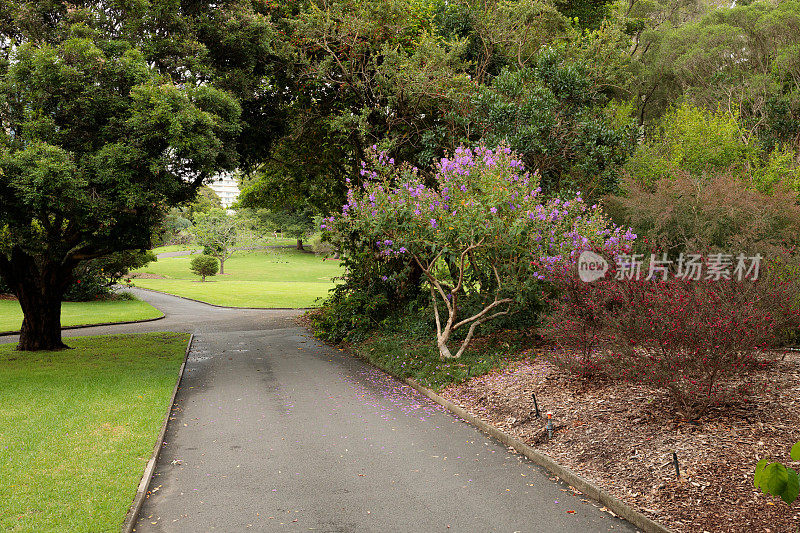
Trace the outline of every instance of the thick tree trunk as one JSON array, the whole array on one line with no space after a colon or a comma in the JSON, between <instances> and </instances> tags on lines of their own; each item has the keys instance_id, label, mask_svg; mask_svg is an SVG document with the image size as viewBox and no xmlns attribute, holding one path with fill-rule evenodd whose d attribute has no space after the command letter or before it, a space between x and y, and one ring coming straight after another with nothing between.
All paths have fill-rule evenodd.
<instances>
[{"instance_id":1,"label":"thick tree trunk","mask_svg":"<svg viewBox=\"0 0 800 533\"><path fill-rule=\"evenodd\" d=\"M303 243L302 239L297 238L299 239L297 239L296 249L299 250L304 251Z\"/></svg>"},{"instance_id":2,"label":"thick tree trunk","mask_svg":"<svg viewBox=\"0 0 800 533\"><path fill-rule=\"evenodd\" d=\"M220 266L219 273L220 275L224 275L224 265L225 259L222 255L220 258L219 256Z\"/></svg>"},{"instance_id":3,"label":"thick tree trunk","mask_svg":"<svg viewBox=\"0 0 800 533\"><path fill-rule=\"evenodd\" d=\"M10 257L0 257L0 269L6 282L15 293L23 312L23 320L17 349L23 351L50 350L60 350L68 347L62 342L60 321L61 313L61 301L66 288L72 280L72 263L40 262L16 247Z\"/></svg>"},{"instance_id":4,"label":"thick tree trunk","mask_svg":"<svg viewBox=\"0 0 800 533\"><path fill-rule=\"evenodd\" d=\"M17 349L23 351L50 350L58 350L68 347L62 342L60 316L61 318L61 296L23 293L17 295L24 315Z\"/></svg>"}]
</instances>

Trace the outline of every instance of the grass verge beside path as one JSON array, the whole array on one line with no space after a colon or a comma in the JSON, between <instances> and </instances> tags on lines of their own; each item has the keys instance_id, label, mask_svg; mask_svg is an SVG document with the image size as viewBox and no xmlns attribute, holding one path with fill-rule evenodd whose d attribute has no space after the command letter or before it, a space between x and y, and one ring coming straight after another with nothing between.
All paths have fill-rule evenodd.
<instances>
[{"instance_id":1,"label":"grass verge beside path","mask_svg":"<svg viewBox=\"0 0 800 533\"><path fill-rule=\"evenodd\" d=\"M512 361L519 360L528 343L514 332L503 332L482 338L476 338L465 353L458 359L441 361L433 338L419 338L400 333L377 333L354 347L356 354L381 369L397 377L414 379L423 385L437 392L449 385L461 383L472 377L478 376L503 367Z\"/></svg>"},{"instance_id":2,"label":"grass verge beside path","mask_svg":"<svg viewBox=\"0 0 800 533\"><path fill-rule=\"evenodd\" d=\"M119 531L129 507L165 416L189 336L175 333L151 333L147 334L70 338L66 341L74 349L55 352L15 352L13 345L0 345L0 531Z\"/></svg>"},{"instance_id":3,"label":"grass verge beside path","mask_svg":"<svg viewBox=\"0 0 800 533\"><path fill-rule=\"evenodd\" d=\"M160 279L137 278L133 281L136 286L160 291L223 306L240 307L310 307L318 305L317 299L326 297L333 286L332 278L342 275L339 261L325 261L319 256L290 249L274 249L265 251L237 252L225 262L225 274L212 277L205 282L200 282L198 277L190 271L191 256L163 258L136 272L158 275Z\"/></svg>"},{"instance_id":4,"label":"grass verge beside path","mask_svg":"<svg viewBox=\"0 0 800 533\"><path fill-rule=\"evenodd\" d=\"M123 322L150 319L162 316L161 312L145 302L138 300L100 300L88 302L62 302L62 327L111 322ZM17 300L0 300L0 331L16 331L20 329L23 317L22 311Z\"/></svg>"}]
</instances>

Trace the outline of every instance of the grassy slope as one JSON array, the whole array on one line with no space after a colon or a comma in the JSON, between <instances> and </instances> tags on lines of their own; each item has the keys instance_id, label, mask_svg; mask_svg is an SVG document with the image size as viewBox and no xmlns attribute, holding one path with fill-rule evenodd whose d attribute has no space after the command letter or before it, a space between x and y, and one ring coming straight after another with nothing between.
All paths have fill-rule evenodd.
<instances>
[{"instance_id":1,"label":"grassy slope","mask_svg":"<svg viewBox=\"0 0 800 533\"><path fill-rule=\"evenodd\" d=\"M164 258L147 266L140 271L163 276L169 279L135 279L135 285L221 305L240 307L307 307L315 305L315 299L326 296L333 285L331 279L341 274L339 263L335 261L324 261L318 256L293 250L272 250L253 252L238 252L225 263L226 274L213 277L203 284L189 269L191 256Z\"/></svg>"},{"instance_id":2,"label":"grassy slope","mask_svg":"<svg viewBox=\"0 0 800 533\"><path fill-rule=\"evenodd\" d=\"M475 338L461 358L445 361L440 360L433 334L422 337L407 333L387 332L376 332L373 336L353 347L357 354L374 365L397 377L414 379L426 386L438 391L451 384L464 382L471 377L481 375L502 367L519 358L527 343L512 332L507 332L483 338ZM450 347L454 350L458 343L454 341Z\"/></svg>"},{"instance_id":3,"label":"grassy slope","mask_svg":"<svg viewBox=\"0 0 800 533\"><path fill-rule=\"evenodd\" d=\"M62 307L62 326L70 326L106 322L118 322L138 320L160 317L162 313L145 302L137 300L112 300L110 301L75 302L63 302ZM23 315L17 300L0 300L0 331L15 331L20 329Z\"/></svg>"},{"instance_id":4,"label":"grassy slope","mask_svg":"<svg viewBox=\"0 0 800 533\"><path fill-rule=\"evenodd\" d=\"M67 343L75 349L56 352L21 353L13 351L13 345L0 345L0 531L118 531L137 490L138 483L154 445L169 402L188 339L187 334L157 333L140 335L72 338Z\"/></svg>"}]
</instances>

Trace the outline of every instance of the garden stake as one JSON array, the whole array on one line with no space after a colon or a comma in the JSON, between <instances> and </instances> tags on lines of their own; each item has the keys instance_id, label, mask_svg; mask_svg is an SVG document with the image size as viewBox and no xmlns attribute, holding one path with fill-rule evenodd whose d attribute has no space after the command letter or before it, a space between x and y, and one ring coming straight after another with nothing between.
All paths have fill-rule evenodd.
<instances>
[{"instance_id":1,"label":"garden stake","mask_svg":"<svg viewBox=\"0 0 800 533\"><path fill-rule=\"evenodd\" d=\"M535 393L532 393L533 403L534 401L535 413L535 417L539 418L541 416L540 412L536 398Z\"/></svg>"},{"instance_id":2,"label":"garden stake","mask_svg":"<svg viewBox=\"0 0 800 533\"><path fill-rule=\"evenodd\" d=\"M672 454L673 462L678 480L680 480L680 472L678 460L677 455L675 451L673 451Z\"/></svg>"},{"instance_id":3,"label":"garden stake","mask_svg":"<svg viewBox=\"0 0 800 533\"><path fill-rule=\"evenodd\" d=\"M547 423L546 427L548 435L548 440L552 439L553 433L553 425L552 418L553 414L550 410L546 414L548 420Z\"/></svg>"}]
</instances>

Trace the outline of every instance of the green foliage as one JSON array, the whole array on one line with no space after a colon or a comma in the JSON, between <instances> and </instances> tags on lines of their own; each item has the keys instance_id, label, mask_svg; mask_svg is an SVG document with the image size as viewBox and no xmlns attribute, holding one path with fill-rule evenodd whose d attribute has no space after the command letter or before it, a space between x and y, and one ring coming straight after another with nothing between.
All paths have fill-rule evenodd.
<instances>
[{"instance_id":1,"label":"green foliage","mask_svg":"<svg viewBox=\"0 0 800 533\"><path fill-rule=\"evenodd\" d=\"M539 53L533 66L515 70L505 70L490 83L479 88L473 102L474 109L472 117L485 142L490 145L507 142L509 147L521 154L526 166L539 171L543 190L551 194L561 190L581 190L590 198L615 190L620 169L633 149L635 129L630 118L626 119L612 113L605 115L601 110L608 102L606 95L601 92L588 74L585 64L566 58L561 51L549 48Z\"/></svg>"},{"instance_id":2,"label":"green foliage","mask_svg":"<svg viewBox=\"0 0 800 533\"><path fill-rule=\"evenodd\" d=\"M725 251L740 250L763 253L781 246L796 244L800 220L797 204L797 182L794 150L787 147L765 155L761 145L748 138L737 116L726 111L710 112L684 101L664 115L656 131L640 144L626 166L628 174L622 183L620 195L607 198L605 204L610 214L620 223L629 224L652 244L672 252L712 249Z\"/></svg>"},{"instance_id":3,"label":"green foliage","mask_svg":"<svg viewBox=\"0 0 800 533\"><path fill-rule=\"evenodd\" d=\"M61 298L72 279L73 269L83 261L127 249L149 249L151 229L157 224L165 207L188 200L207 175L236 164L234 141L239 132L239 105L231 96L208 85L188 88L175 85L152 68L139 50L83 23L60 27L65 34L54 42L23 42L3 50L9 61L0 71L0 122L0 193L4 200L0 205L0 273L19 297L26 317L20 346L26 346L34 323L44 327L44 312L49 313L46 328L52 338L57 337L57 309ZM52 348L60 341L42 340Z\"/></svg>"},{"instance_id":4,"label":"green foliage","mask_svg":"<svg viewBox=\"0 0 800 533\"><path fill-rule=\"evenodd\" d=\"M735 115L722 111L710 112L685 102L670 110L661 120L656 130L644 143L639 145L626 166L627 171L644 186L653 186L658 180L671 175L677 170L698 176L708 173L724 171L745 173L759 167L760 148L746 141L745 135Z\"/></svg>"},{"instance_id":5,"label":"green foliage","mask_svg":"<svg viewBox=\"0 0 800 533\"><path fill-rule=\"evenodd\" d=\"M155 246L161 246L171 244L175 244L181 241L187 241L193 237L186 231L192 226L192 222L184 216L184 209L172 207L168 210L157 227L153 231L152 244Z\"/></svg>"},{"instance_id":6,"label":"green foliage","mask_svg":"<svg viewBox=\"0 0 800 533\"><path fill-rule=\"evenodd\" d=\"M730 113L738 112L748 135L755 135L768 149L795 139L800 131L800 56L797 52L800 46L800 2L791 0L782 2L757 2L712 10L697 20L688 22L676 18L654 30L645 30L641 35L641 62L639 95L640 115L657 116L682 96L694 104L712 110L720 106ZM684 8L678 3L676 14Z\"/></svg>"},{"instance_id":7,"label":"green foliage","mask_svg":"<svg viewBox=\"0 0 800 533\"><path fill-rule=\"evenodd\" d=\"M611 14L611 8L612 0L555 0L555 7L569 19L574 19L582 28L597 29L601 24L605 18Z\"/></svg>"},{"instance_id":8,"label":"green foliage","mask_svg":"<svg viewBox=\"0 0 800 533\"><path fill-rule=\"evenodd\" d=\"M761 489L763 493L780 497L786 504L790 505L797 499L800 492L800 477L796 471L778 462L770 462L765 458L757 462L754 478L754 486ZM800 461L800 441L791 448L790 456L792 461Z\"/></svg>"},{"instance_id":9,"label":"green foliage","mask_svg":"<svg viewBox=\"0 0 800 533\"><path fill-rule=\"evenodd\" d=\"M505 366L516 358L525 347L524 339L519 336L508 335L488 338L479 348L466 351L462 357L457 360L442 361L438 356L438 352L430 343L420 342L421 335L412 335L407 328L404 332L398 328L402 324L397 324L388 331L379 331L355 347L356 353L374 365L399 378L411 378L435 390L441 390L449 385L461 383L473 377L479 376Z\"/></svg>"},{"instance_id":10,"label":"green foliage","mask_svg":"<svg viewBox=\"0 0 800 533\"><path fill-rule=\"evenodd\" d=\"M193 201L188 204L185 208L181 209L181 215L186 219L193 220L198 213L207 213L215 209L222 209L222 204L218 195L208 186L204 185L197 190L197 194Z\"/></svg>"},{"instance_id":11,"label":"green foliage","mask_svg":"<svg viewBox=\"0 0 800 533\"><path fill-rule=\"evenodd\" d=\"M341 291L337 287L319 312L312 315L312 321L316 336L326 341L335 343L344 342L357 342L365 339L369 333L376 329L388 314L389 304L385 293L363 292L355 291L350 288Z\"/></svg>"},{"instance_id":12,"label":"green foliage","mask_svg":"<svg viewBox=\"0 0 800 533\"><path fill-rule=\"evenodd\" d=\"M201 277L204 283L207 277L216 275L219 271L219 263L216 257L204 254L195 257L191 260L190 269L193 273Z\"/></svg>"}]
</instances>

